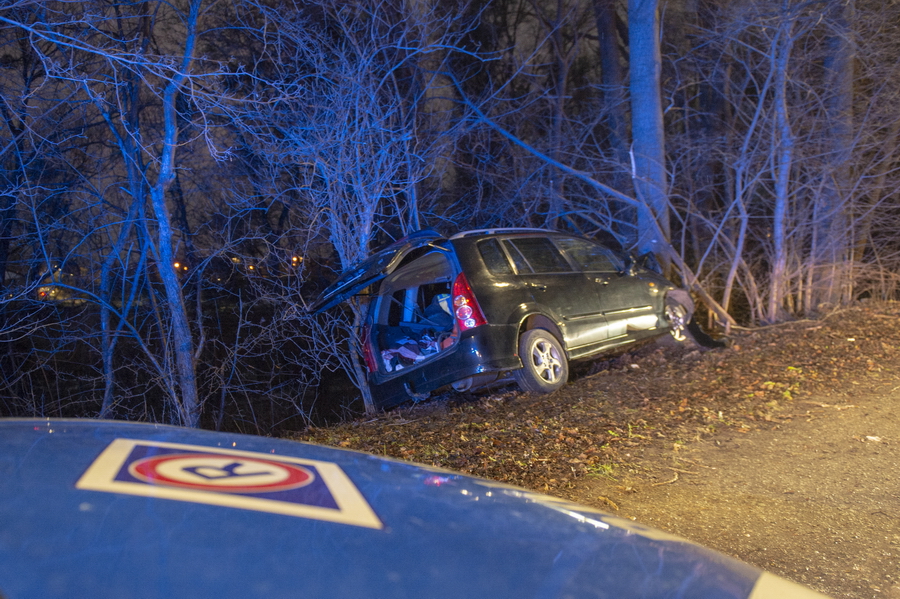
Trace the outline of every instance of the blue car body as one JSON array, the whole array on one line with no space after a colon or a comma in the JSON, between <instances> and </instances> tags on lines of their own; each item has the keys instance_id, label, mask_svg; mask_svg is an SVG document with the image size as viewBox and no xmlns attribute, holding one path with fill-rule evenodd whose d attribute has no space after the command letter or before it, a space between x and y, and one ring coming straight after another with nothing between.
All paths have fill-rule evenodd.
<instances>
[{"instance_id":1,"label":"blue car body","mask_svg":"<svg viewBox=\"0 0 900 599\"><path fill-rule=\"evenodd\" d=\"M320 598L643 598L757 599L764 597L820 597L815 593L728 557L629 520L514 487L372 455L283 440L185 429L169 426L101 421L49 420L0 420L0 595L7 599L102 598Z\"/></svg>"}]
</instances>

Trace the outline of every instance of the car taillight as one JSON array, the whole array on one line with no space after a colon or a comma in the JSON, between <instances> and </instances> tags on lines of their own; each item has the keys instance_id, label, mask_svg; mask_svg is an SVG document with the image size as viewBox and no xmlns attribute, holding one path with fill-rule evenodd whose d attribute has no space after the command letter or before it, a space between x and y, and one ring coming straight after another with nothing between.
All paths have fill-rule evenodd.
<instances>
[{"instance_id":1,"label":"car taillight","mask_svg":"<svg viewBox=\"0 0 900 599\"><path fill-rule=\"evenodd\" d=\"M364 360L368 371L372 373L377 372L377 365L371 348L370 337L370 330L369 326L363 326L361 330L360 343Z\"/></svg>"},{"instance_id":2,"label":"car taillight","mask_svg":"<svg viewBox=\"0 0 900 599\"><path fill-rule=\"evenodd\" d=\"M474 295L464 274L460 273L454 282L452 290L452 298L453 312L459 326L462 331L474 328L487 323L482 311Z\"/></svg>"}]
</instances>

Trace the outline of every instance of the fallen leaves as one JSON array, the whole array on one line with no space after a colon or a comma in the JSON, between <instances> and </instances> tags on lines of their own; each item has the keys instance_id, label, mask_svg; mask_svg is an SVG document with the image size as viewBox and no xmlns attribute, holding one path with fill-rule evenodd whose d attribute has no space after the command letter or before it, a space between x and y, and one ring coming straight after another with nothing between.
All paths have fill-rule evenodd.
<instances>
[{"instance_id":1,"label":"fallen leaves","mask_svg":"<svg viewBox=\"0 0 900 599\"><path fill-rule=\"evenodd\" d=\"M887 304L843 310L813 324L804 321L738 333L731 348L703 352L674 344L653 343L585 365L573 365L573 382L554 394L542 396L520 393L512 388L492 395L455 395L387 413L373 419L308 430L294 436L299 439L415 461L564 496L578 480L588 476L615 476L616 471L633 460L631 451L658 441L678 450L687 441L708 436L726 428L744 433L760 426L772 426L803 413L797 404L845 411L856 406L843 401L847 390L873 385L893 371L900 344L900 305ZM863 442L876 443L874 434Z\"/></svg>"}]
</instances>

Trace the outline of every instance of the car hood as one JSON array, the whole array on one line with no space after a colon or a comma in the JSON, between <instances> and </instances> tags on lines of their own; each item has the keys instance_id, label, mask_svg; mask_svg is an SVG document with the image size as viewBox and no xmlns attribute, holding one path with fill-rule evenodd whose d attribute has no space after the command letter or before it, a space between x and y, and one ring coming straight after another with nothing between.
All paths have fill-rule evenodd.
<instances>
[{"instance_id":1,"label":"car hood","mask_svg":"<svg viewBox=\"0 0 900 599\"><path fill-rule=\"evenodd\" d=\"M714 598L817 597L821 595L725 556L626 519L514 487L372 455L283 440L145 424L84 420L0 420L0 522L0 595L8 599L68 597L115 598L219 599L263 597L370 598L532 597L551 598Z\"/></svg>"},{"instance_id":2,"label":"car hood","mask_svg":"<svg viewBox=\"0 0 900 599\"><path fill-rule=\"evenodd\" d=\"M311 313L320 312L335 306L345 301L366 287L388 275L395 270L404 257L412 250L426 246L445 238L433 230L423 230L411 234L383 248L372 255L343 272L308 308Z\"/></svg>"}]
</instances>

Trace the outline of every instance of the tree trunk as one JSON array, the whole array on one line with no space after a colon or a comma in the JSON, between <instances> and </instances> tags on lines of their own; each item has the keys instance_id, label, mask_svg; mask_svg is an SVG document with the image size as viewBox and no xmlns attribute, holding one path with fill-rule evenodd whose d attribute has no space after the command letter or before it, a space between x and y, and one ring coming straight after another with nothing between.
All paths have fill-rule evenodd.
<instances>
[{"instance_id":1,"label":"tree trunk","mask_svg":"<svg viewBox=\"0 0 900 599\"><path fill-rule=\"evenodd\" d=\"M368 376L363 354L365 350L361 345L369 341L359 333L364 327L367 304L353 301L351 305L353 316L353 324L350 332L349 339L351 367L348 372L354 377L356 386L360 391L366 415L374 415L377 411L371 389L368 383Z\"/></svg>"},{"instance_id":2,"label":"tree trunk","mask_svg":"<svg viewBox=\"0 0 900 599\"><path fill-rule=\"evenodd\" d=\"M594 9L598 38L598 45L601 70L601 89L603 96L604 107L607 112L606 123L608 131L608 142L613 158L622 169L611 176L611 184L616 189L624 191L627 185L630 160L628 143L629 135L628 103L626 73L623 61L624 56L623 45L620 41L618 25L620 21L616 8L617 0L594 0ZM618 221L636 225L636 217L634 209L626 204L612 200L615 204L612 210ZM637 241L633 229L616 231L632 245Z\"/></svg>"},{"instance_id":3,"label":"tree trunk","mask_svg":"<svg viewBox=\"0 0 900 599\"><path fill-rule=\"evenodd\" d=\"M854 133L853 116L854 50L850 38L849 22L853 12L853 1L832 3L832 31L828 41L825 65L825 107L828 126L827 144L830 144L824 191L819 199L816 212L819 216L814 225L816 244L812 256L812 287L809 291L807 308L815 309L819 303L838 305L850 299L845 292L849 291L850 227L847 198L850 187L850 168Z\"/></svg>"},{"instance_id":4,"label":"tree trunk","mask_svg":"<svg viewBox=\"0 0 900 599\"><path fill-rule=\"evenodd\" d=\"M192 0L190 7L184 57L180 74L172 77L165 89L163 100L163 121L164 133L158 178L149 191L155 220L158 260L157 267L164 289L171 320L171 331L179 392L179 397L174 398L176 410L181 425L193 427L199 426L200 406L196 381L194 357L194 345L187 311L178 274L174 266L175 259L174 250L175 239L168 207L165 199L166 191L175 178L175 152L178 140L176 101L191 63L197 34L196 27L200 1Z\"/></svg>"},{"instance_id":5,"label":"tree trunk","mask_svg":"<svg viewBox=\"0 0 900 599\"><path fill-rule=\"evenodd\" d=\"M110 418L114 416L116 377L114 360L115 350L118 340L118 333L124 325L131 301L126 301L125 294L121 294L121 306L116 327L113 331L112 322L113 311L112 302L112 271L118 263L128 264L127 258L123 260L121 255L127 240L131 235L134 223L140 211L140 206L144 200L143 193L133 197L127 214L122 224L115 243L101 264L100 283L101 356L103 367L104 389L99 418ZM120 283L124 286L129 285L124 267ZM133 298L135 283L131 289Z\"/></svg>"},{"instance_id":6,"label":"tree trunk","mask_svg":"<svg viewBox=\"0 0 900 599\"><path fill-rule=\"evenodd\" d=\"M772 67L774 71L775 111L775 201L772 224L773 253L770 271L770 290L765 319L769 322L776 322L781 314L787 290L787 253L786 238L790 184L790 176L792 167L794 138L789 121L787 99L787 72L792 43L791 35L793 22L787 14L788 2L785 0L784 15L773 45Z\"/></svg>"},{"instance_id":7,"label":"tree trunk","mask_svg":"<svg viewBox=\"0 0 900 599\"><path fill-rule=\"evenodd\" d=\"M639 253L651 252L666 260L670 231L667 191L668 181L665 160L663 117L660 82L661 72L661 58L659 36L658 0L629 0L628 7L631 76L630 80L632 123L632 177L637 198L643 205L638 211L638 239L636 248Z\"/></svg>"}]
</instances>

